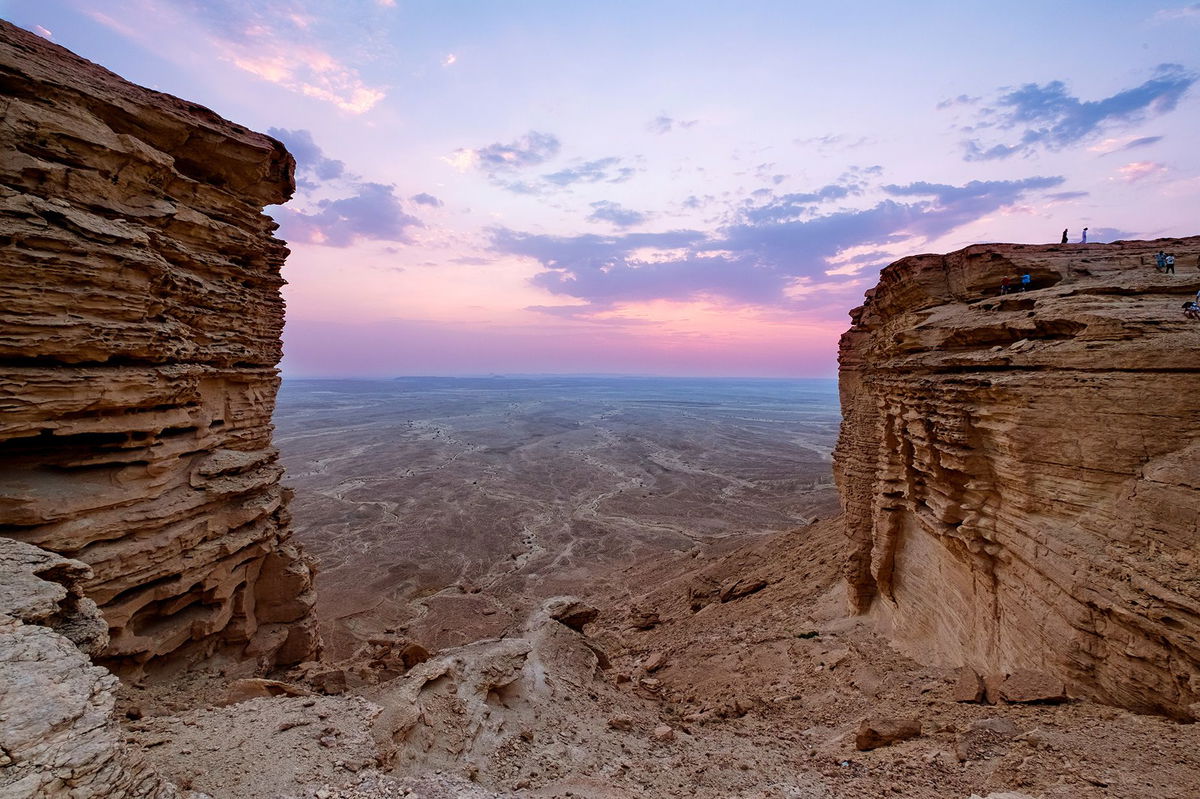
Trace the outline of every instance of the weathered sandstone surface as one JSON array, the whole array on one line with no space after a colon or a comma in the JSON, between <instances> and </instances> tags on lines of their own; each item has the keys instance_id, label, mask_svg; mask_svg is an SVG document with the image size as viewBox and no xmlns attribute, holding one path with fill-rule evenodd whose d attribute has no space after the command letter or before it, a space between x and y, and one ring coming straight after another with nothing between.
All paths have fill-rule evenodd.
<instances>
[{"instance_id":1,"label":"weathered sandstone surface","mask_svg":"<svg viewBox=\"0 0 1200 799\"><path fill-rule=\"evenodd\" d=\"M93 665L87 655L99 651L107 642L107 629L94 603L83 596L81 584L92 574L86 565L10 539L0 538L0 797L15 799L55 796L99 797L104 796L171 798L182 796L174 786L164 781L145 763L140 753L125 746L123 734L112 715L117 679L107 670Z\"/></svg>"},{"instance_id":2,"label":"weathered sandstone surface","mask_svg":"<svg viewBox=\"0 0 1200 799\"><path fill-rule=\"evenodd\" d=\"M302 661L316 649L309 564L289 541L289 517L271 432L283 316L280 269L287 251L262 208L286 200L293 190L293 160L278 142L228 122L206 109L135 85L34 35L0 21L0 327L0 534L81 561L92 569L84 587L107 621L110 639L101 661L120 671L137 670L150 660L230 649L269 665Z\"/></svg>"},{"instance_id":3,"label":"weathered sandstone surface","mask_svg":"<svg viewBox=\"0 0 1200 799\"><path fill-rule=\"evenodd\" d=\"M1065 679L1072 693L1139 710L1192 718L1200 695L1200 392L1200 323L1183 318L1180 305L1200 289L1200 238L1082 246L977 245L952 254L909 257L887 267L840 343L843 430L834 460L850 541L847 570L854 607L875 617L905 652L929 663L971 666L992 682L1021 669ZM1032 291L997 297L1002 277L1032 276ZM1178 274L1159 274L1152 263L1159 249L1176 254Z\"/></svg>"}]
</instances>

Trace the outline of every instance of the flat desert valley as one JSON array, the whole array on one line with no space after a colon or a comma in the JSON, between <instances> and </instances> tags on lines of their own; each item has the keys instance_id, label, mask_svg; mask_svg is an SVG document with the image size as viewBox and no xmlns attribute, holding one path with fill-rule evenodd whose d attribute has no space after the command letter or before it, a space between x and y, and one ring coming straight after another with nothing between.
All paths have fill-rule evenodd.
<instances>
[{"instance_id":1,"label":"flat desert valley","mask_svg":"<svg viewBox=\"0 0 1200 799\"><path fill-rule=\"evenodd\" d=\"M443 648L500 633L540 598L610 588L622 569L716 540L790 530L838 512L829 459L840 417L834 380L697 380L641 378L529 378L489 377L376 380L286 380L279 394L276 438L295 498L292 508L299 540L318 560L319 615L332 653L343 655L369 636L400 628L432 647Z\"/></svg>"}]
</instances>

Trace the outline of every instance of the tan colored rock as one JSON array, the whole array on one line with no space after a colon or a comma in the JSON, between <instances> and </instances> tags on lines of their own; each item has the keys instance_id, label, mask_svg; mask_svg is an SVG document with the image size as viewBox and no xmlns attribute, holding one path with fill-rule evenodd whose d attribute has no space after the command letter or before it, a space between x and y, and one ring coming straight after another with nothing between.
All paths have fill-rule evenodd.
<instances>
[{"instance_id":1,"label":"tan colored rock","mask_svg":"<svg viewBox=\"0 0 1200 799\"><path fill-rule=\"evenodd\" d=\"M630 611L629 616L631 628L638 630L650 630L662 623L658 612L644 608L634 607Z\"/></svg>"},{"instance_id":2,"label":"tan colored rock","mask_svg":"<svg viewBox=\"0 0 1200 799\"><path fill-rule=\"evenodd\" d=\"M254 699L266 697L291 696L310 696L312 692L300 686L280 681L260 678L245 678L237 680L229 686L224 695L215 705L223 707Z\"/></svg>"},{"instance_id":3,"label":"tan colored rock","mask_svg":"<svg viewBox=\"0 0 1200 799\"><path fill-rule=\"evenodd\" d=\"M81 642L84 647L102 646L105 629L95 605L81 598L81 582L91 575L87 566L19 542L0 538L0 795L7 799L40 799L57 796L101 797L114 796L172 799L184 795L147 765L139 753L127 747L113 714L117 679L106 670L93 665L83 650L67 636L84 632Z\"/></svg>"},{"instance_id":4,"label":"tan colored rock","mask_svg":"<svg viewBox=\"0 0 1200 799\"><path fill-rule=\"evenodd\" d=\"M648 673L652 673L661 669L667 665L667 655L660 651L651 653L642 664L642 668Z\"/></svg>"},{"instance_id":5,"label":"tan colored rock","mask_svg":"<svg viewBox=\"0 0 1200 799\"><path fill-rule=\"evenodd\" d=\"M1008 750L1008 742L1019 734L1020 730L1013 722L1002 718L990 718L974 720L965 732L957 737L955 745L955 755L960 762L989 759L1001 756Z\"/></svg>"},{"instance_id":6,"label":"tan colored rock","mask_svg":"<svg viewBox=\"0 0 1200 799\"><path fill-rule=\"evenodd\" d=\"M922 726L919 720L884 717L867 718L861 722L855 737L855 748L861 751L868 751L916 737L921 734Z\"/></svg>"},{"instance_id":7,"label":"tan colored rock","mask_svg":"<svg viewBox=\"0 0 1200 799\"><path fill-rule=\"evenodd\" d=\"M769 584L765 580L754 578L741 578L730 582L723 586L720 592L720 602L728 602L759 592Z\"/></svg>"},{"instance_id":8,"label":"tan colored rock","mask_svg":"<svg viewBox=\"0 0 1200 799\"><path fill-rule=\"evenodd\" d=\"M593 606L584 602L576 597L564 597L551 598L543 604L543 610L552 618L577 631L582 631L584 626L596 620L599 615L599 610Z\"/></svg>"},{"instance_id":9,"label":"tan colored rock","mask_svg":"<svg viewBox=\"0 0 1200 799\"><path fill-rule=\"evenodd\" d=\"M1066 688L1062 680L1042 672L1031 670L1019 670L1007 676L999 686L999 697L1004 701L1012 703L1024 703L1055 704L1063 702L1068 698Z\"/></svg>"},{"instance_id":10,"label":"tan colored rock","mask_svg":"<svg viewBox=\"0 0 1200 799\"><path fill-rule=\"evenodd\" d=\"M1200 289L1200 273L1160 274L1153 269L1153 254L1162 248L1191 263L1200 255L1200 238L1078 246L976 245L951 254L908 257L884 269L868 303L852 312L853 326L842 338L840 352L843 425L834 460L850 545L846 568L854 610L874 617L905 653L936 666L969 663L985 675L1033 668L1050 674L1084 697L1184 718L1187 706L1200 698L1200 585L1189 570L1200 516L1200 395L1196 392L1200 327L1180 313L1181 301ZM1000 279L1030 273L1037 290L998 297Z\"/></svg>"},{"instance_id":11,"label":"tan colored rock","mask_svg":"<svg viewBox=\"0 0 1200 799\"><path fill-rule=\"evenodd\" d=\"M985 701L986 692L983 678L973 669L967 666L963 666L956 672L956 680L952 692L953 701L967 703L981 703Z\"/></svg>"},{"instance_id":12,"label":"tan colored rock","mask_svg":"<svg viewBox=\"0 0 1200 799\"><path fill-rule=\"evenodd\" d=\"M673 728L668 725L657 725L652 733L652 737L655 741L662 742L669 742L675 740L675 732Z\"/></svg>"},{"instance_id":13,"label":"tan colored rock","mask_svg":"<svg viewBox=\"0 0 1200 799\"><path fill-rule=\"evenodd\" d=\"M289 541L290 522L271 432L283 316L281 265L287 252L263 206L284 202L293 190L293 159L277 141L226 121L205 108L131 84L35 35L0 21L0 66L6 75L0 142L0 358L6 363L0 381L0 520L10 537L83 561L92 569L84 592L100 606L110 634L103 661L121 671L135 671L154 659L231 649L269 665L303 661L317 648L309 563Z\"/></svg>"}]
</instances>

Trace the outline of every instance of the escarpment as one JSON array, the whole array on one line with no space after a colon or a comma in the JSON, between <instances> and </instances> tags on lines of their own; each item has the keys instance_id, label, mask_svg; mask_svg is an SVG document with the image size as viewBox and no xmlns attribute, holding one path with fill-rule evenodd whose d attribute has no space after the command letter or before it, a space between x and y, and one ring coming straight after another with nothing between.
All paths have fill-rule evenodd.
<instances>
[{"instance_id":1,"label":"escarpment","mask_svg":"<svg viewBox=\"0 0 1200 799\"><path fill-rule=\"evenodd\" d=\"M850 543L846 572L854 609L874 615L902 649L927 662L970 666L986 676L1033 668L1065 679L1073 693L1140 710L1191 718L1200 699L1200 445L1200 322L1183 317L1180 306L1200 289L1200 238L1082 246L977 245L952 254L909 257L886 268L840 344L843 427L834 459ZM998 296L1002 279L1031 275L1030 291ZM1161 249L1176 255L1177 275L1156 272L1153 255Z\"/></svg>"},{"instance_id":2,"label":"escarpment","mask_svg":"<svg viewBox=\"0 0 1200 799\"><path fill-rule=\"evenodd\" d=\"M88 564L84 593L97 604L110 630L100 661L122 672L158 659L204 655L223 648L272 666L307 658L317 647L309 565L290 540L287 498L271 437L283 314L280 269L287 252L263 206L286 201L294 189L294 161L279 143L222 119L207 109L132 84L32 34L0 22L0 333L0 534Z\"/></svg>"}]
</instances>

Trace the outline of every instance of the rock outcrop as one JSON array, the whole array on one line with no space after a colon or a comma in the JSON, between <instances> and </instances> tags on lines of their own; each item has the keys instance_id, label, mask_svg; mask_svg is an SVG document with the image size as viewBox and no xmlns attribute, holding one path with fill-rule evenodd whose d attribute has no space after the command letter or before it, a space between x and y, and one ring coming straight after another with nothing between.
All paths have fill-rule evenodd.
<instances>
[{"instance_id":1,"label":"rock outcrop","mask_svg":"<svg viewBox=\"0 0 1200 799\"><path fill-rule=\"evenodd\" d=\"M290 542L287 497L271 436L283 314L280 268L287 252L263 206L284 202L292 194L294 161L277 141L226 121L205 108L139 87L32 34L0 21L0 361L0 534L84 562L93 570L84 587L107 621L110 637L101 661L122 672L168 656L203 655L223 647L270 665L300 662L316 649L309 564Z\"/></svg>"},{"instance_id":2,"label":"rock outcrop","mask_svg":"<svg viewBox=\"0 0 1200 799\"><path fill-rule=\"evenodd\" d=\"M112 715L117 679L105 669L93 665L87 656L107 644L106 627L94 603L82 595L81 583L92 575L86 565L10 539L0 538L0 796L12 799L64 796L94 797L114 796L174 799L183 795L146 764L140 753L124 745L123 734Z\"/></svg>"},{"instance_id":3,"label":"rock outcrop","mask_svg":"<svg viewBox=\"0 0 1200 799\"><path fill-rule=\"evenodd\" d=\"M841 393L844 421L834 461L851 545L846 569L853 607L876 617L903 651L927 662L970 666L991 680L1025 669L1064 679L1074 694L1141 710L1190 718L1200 697L1200 387L1200 322L1184 318L1180 306L1200 289L1200 237L1103 245L977 245L952 254L909 257L887 267L840 343ZM1031 291L998 297L1001 279L1031 275ZM1152 255L1161 249L1176 255L1178 274L1157 273Z\"/></svg>"}]
</instances>

